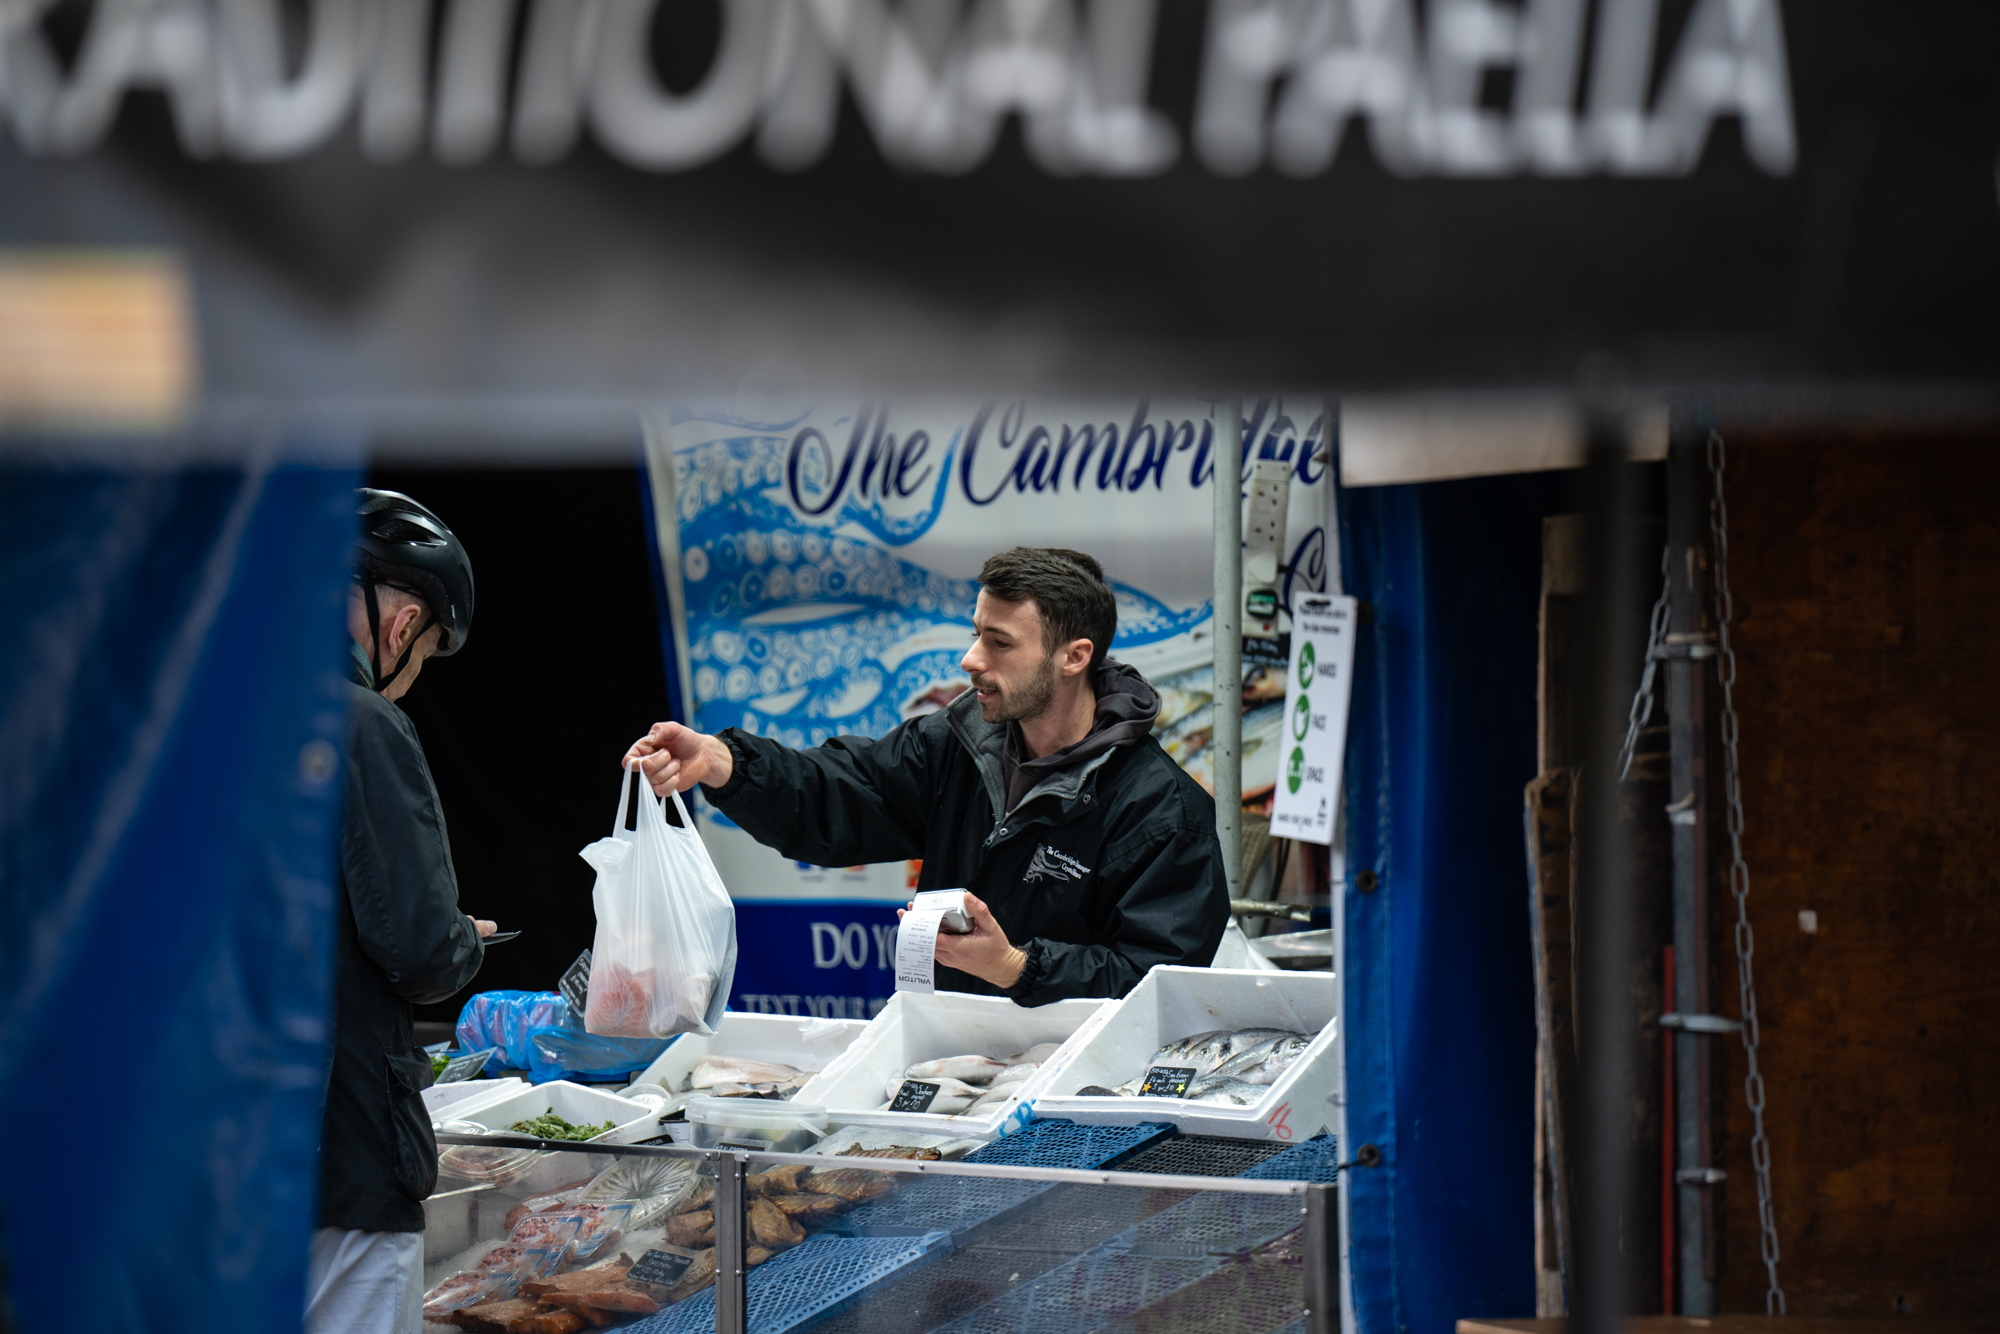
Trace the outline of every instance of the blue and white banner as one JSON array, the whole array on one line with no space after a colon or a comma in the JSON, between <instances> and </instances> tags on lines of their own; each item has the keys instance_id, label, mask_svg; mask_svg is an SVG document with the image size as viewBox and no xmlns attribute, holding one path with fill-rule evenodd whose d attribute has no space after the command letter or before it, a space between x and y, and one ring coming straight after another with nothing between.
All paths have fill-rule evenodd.
<instances>
[{"instance_id":1,"label":"blue and white banner","mask_svg":"<svg viewBox=\"0 0 2000 1334\"><path fill-rule=\"evenodd\" d=\"M648 425L647 451L656 530L674 626L681 694L691 725L709 733L731 726L803 747L840 735L875 736L941 706L969 684L958 663L970 641L978 571L989 555L1015 545L1073 547L1099 559L1119 599L1114 656L1143 670L1164 698L1156 734L1178 762L1207 786L1211 696L1212 478L1217 443L1210 405L1204 401L923 401L831 403L786 412L686 407ZM706 803L695 803L696 821L738 906L742 947L734 1009L868 1018L893 994L893 914L915 888L918 863L827 868L796 863L756 842ZM1328 483L1322 402L1267 400L1244 404L1244 439L1234 453L1240 478L1258 457L1292 464L1280 601L1326 588ZM1284 687L1282 665L1246 673L1244 792L1251 797L1275 785Z\"/></svg>"}]
</instances>

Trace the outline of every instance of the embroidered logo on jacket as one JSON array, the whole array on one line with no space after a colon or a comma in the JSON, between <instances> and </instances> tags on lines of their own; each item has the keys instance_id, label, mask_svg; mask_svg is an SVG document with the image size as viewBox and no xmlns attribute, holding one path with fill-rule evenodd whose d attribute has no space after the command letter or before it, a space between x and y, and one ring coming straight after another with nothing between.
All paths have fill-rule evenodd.
<instances>
[{"instance_id":1,"label":"embroidered logo on jacket","mask_svg":"<svg viewBox=\"0 0 2000 1334\"><path fill-rule=\"evenodd\" d=\"M1091 868L1085 866L1075 859L1046 845L1040 845L1035 852L1023 877L1024 882L1032 882L1041 879L1064 880L1081 880L1091 872Z\"/></svg>"}]
</instances>

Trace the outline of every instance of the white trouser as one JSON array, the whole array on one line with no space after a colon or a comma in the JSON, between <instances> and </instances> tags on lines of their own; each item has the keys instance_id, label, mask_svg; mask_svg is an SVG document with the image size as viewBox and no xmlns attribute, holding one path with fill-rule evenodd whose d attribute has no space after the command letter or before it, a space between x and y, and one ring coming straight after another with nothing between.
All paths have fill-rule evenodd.
<instances>
[{"instance_id":1,"label":"white trouser","mask_svg":"<svg viewBox=\"0 0 2000 1334\"><path fill-rule=\"evenodd\" d=\"M309 1253L305 1334L421 1334L423 1239L422 1232L371 1232L323 1227L313 1233Z\"/></svg>"}]
</instances>

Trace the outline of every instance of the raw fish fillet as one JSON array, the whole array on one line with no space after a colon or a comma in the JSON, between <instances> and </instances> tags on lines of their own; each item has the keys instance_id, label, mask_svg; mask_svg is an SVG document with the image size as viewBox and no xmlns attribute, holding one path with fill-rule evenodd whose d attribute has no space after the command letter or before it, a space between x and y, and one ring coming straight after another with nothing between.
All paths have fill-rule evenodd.
<instances>
[{"instance_id":1,"label":"raw fish fillet","mask_svg":"<svg viewBox=\"0 0 2000 1334\"><path fill-rule=\"evenodd\" d=\"M766 1199L757 1198L750 1201L747 1211L747 1222L750 1237L756 1242L774 1250L786 1249L805 1240L805 1232L793 1218Z\"/></svg>"},{"instance_id":2,"label":"raw fish fillet","mask_svg":"<svg viewBox=\"0 0 2000 1334\"><path fill-rule=\"evenodd\" d=\"M844 1208L842 1200L830 1195L800 1193L770 1196L770 1202L790 1217L809 1223L833 1216Z\"/></svg>"},{"instance_id":3,"label":"raw fish fillet","mask_svg":"<svg viewBox=\"0 0 2000 1334\"><path fill-rule=\"evenodd\" d=\"M905 1072L905 1077L933 1082L946 1080L968 1084L984 1084L1014 1063L977 1055L962 1055L921 1062L911 1065Z\"/></svg>"},{"instance_id":4,"label":"raw fish fillet","mask_svg":"<svg viewBox=\"0 0 2000 1334\"><path fill-rule=\"evenodd\" d=\"M894 1189L895 1183L884 1173L847 1169L815 1170L804 1181L805 1189L811 1193L829 1195L852 1203L875 1197Z\"/></svg>"},{"instance_id":5,"label":"raw fish fillet","mask_svg":"<svg viewBox=\"0 0 2000 1334\"><path fill-rule=\"evenodd\" d=\"M748 1177L748 1185L754 1190L767 1196L794 1195L800 1191L799 1178L811 1168L804 1164L790 1164Z\"/></svg>"},{"instance_id":6,"label":"raw fish fillet","mask_svg":"<svg viewBox=\"0 0 2000 1334\"><path fill-rule=\"evenodd\" d=\"M1029 1064L1038 1065L1046 1061L1055 1054L1062 1044L1055 1042L1049 1042L1036 1045L1023 1052L1006 1058L1008 1064Z\"/></svg>"},{"instance_id":7,"label":"raw fish fillet","mask_svg":"<svg viewBox=\"0 0 2000 1334\"><path fill-rule=\"evenodd\" d=\"M558 1307L546 1307L541 1310L513 1320L507 1327L509 1334L575 1334L586 1326L586 1319L575 1311Z\"/></svg>"},{"instance_id":8,"label":"raw fish fillet","mask_svg":"<svg viewBox=\"0 0 2000 1334\"><path fill-rule=\"evenodd\" d=\"M520 1288L522 1295L541 1296L562 1293L580 1293L614 1286L623 1281L634 1263L629 1256L621 1254L618 1259L607 1263L543 1279L525 1281Z\"/></svg>"},{"instance_id":9,"label":"raw fish fillet","mask_svg":"<svg viewBox=\"0 0 2000 1334\"><path fill-rule=\"evenodd\" d=\"M760 1062L730 1057L707 1057L696 1064L688 1078L688 1087L693 1090L711 1088L721 1083L748 1086L802 1086L810 1076L793 1067L777 1063Z\"/></svg>"},{"instance_id":10,"label":"raw fish fillet","mask_svg":"<svg viewBox=\"0 0 2000 1334\"><path fill-rule=\"evenodd\" d=\"M706 1210L698 1213L680 1214L669 1219L666 1230L667 1240L672 1245L690 1249L713 1244L713 1210Z\"/></svg>"},{"instance_id":11,"label":"raw fish fillet","mask_svg":"<svg viewBox=\"0 0 2000 1334\"><path fill-rule=\"evenodd\" d=\"M511 1298L503 1301L485 1303L456 1311L448 1318L450 1323L469 1329L494 1334L504 1334L515 1321L534 1314L542 1309L542 1303L536 1299Z\"/></svg>"}]
</instances>

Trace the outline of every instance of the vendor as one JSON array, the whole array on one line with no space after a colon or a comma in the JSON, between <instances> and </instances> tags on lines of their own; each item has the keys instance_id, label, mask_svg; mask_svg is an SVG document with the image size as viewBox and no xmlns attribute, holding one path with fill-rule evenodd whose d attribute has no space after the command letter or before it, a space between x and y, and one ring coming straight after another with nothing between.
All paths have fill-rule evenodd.
<instances>
[{"instance_id":1,"label":"vendor","mask_svg":"<svg viewBox=\"0 0 2000 1334\"><path fill-rule=\"evenodd\" d=\"M424 1208L437 1178L437 1148L421 1093L433 1081L429 1057L414 1044L412 1004L443 1001L471 981L483 961L483 940L496 926L462 913L437 793L412 723L395 704L417 679L427 659L457 652L469 634L474 592L468 557L448 527L425 507L395 492L362 490L358 498L357 568L347 615L351 641L345 803L335 913L338 959L332 1057L322 1135L318 1221L308 1256L306 1334L417 1334L421 1327Z\"/></svg>"},{"instance_id":2,"label":"vendor","mask_svg":"<svg viewBox=\"0 0 2000 1334\"><path fill-rule=\"evenodd\" d=\"M938 712L903 723L881 738L842 737L799 751L731 727L712 737L672 722L657 724L631 747L657 793L701 783L708 800L755 838L794 860L833 866L922 858L921 888L967 888L972 932L937 936L935 981L938 988L1009 996L1027 1006L1073 997L1123 997L1153 965L1210 963L1228 922L1228 898L1211 797L1170 759L1150 734L1160 698L1139 671L1106 658L1116 627L1115 599L1096 559L1069 550L1017 548L989 558L980 572L972 646L961 661L972 685Z\"/></svg>"}]
</instances>

